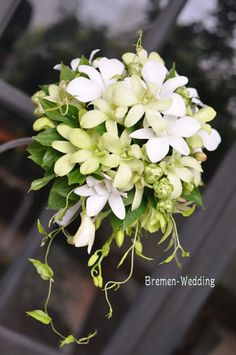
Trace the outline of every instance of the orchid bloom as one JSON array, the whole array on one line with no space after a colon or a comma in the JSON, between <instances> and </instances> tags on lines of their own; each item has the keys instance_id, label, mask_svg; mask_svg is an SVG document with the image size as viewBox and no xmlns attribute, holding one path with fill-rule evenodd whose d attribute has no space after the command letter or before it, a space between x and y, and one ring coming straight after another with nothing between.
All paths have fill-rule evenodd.
<instances>
[{"instance_id":1,"label":"orchid bloom","mask_svg":"<svg viewBox=\"0 0 236 355\"><path fill-rule=\"evenodd\" d=\"M81 200L74 205L66 210L66 212L64 208L60 209L55 215L54 218L57 224L64 227L64 226L68 225L68 224L76 214L79 210L81 207Z\"/></svg>"},{"instance_id":2,"label":"orchid bloom","mask_svg":"<svg viewBox=\"0 0 236 355\"><path fill-rule=\"evenodd\" d=\"M80 65L81 58L77 58L73 59L70 63L71 68L73 71L77 71L78 69L79 63ZM96 53L100 51L100 49L96 49L92 51L89 58L89 62L92 66L93 63L93 59L96 54ZM61 71L61 64L57 64L52 68L59 71Z\"/></svg>"},{"instance_id":3,"label":"orchid bloom","mask_svg":"<svg viewBox=\"0 0 236 355\"><path fill-rule=\"evenodd\" d=\"M117 189L112 186L112 181L107 178L101 181L89 176L86 180L87 184L84 185L75 189L73 192L80 196L88 197L86 201L86 212L89 217L94 217L103 209L107 202L110 206L113 212L119 219L124 220L126 212L123 200L123 197L126 198L127 194L123 192L118 191Z\"/></svg>"},{"instance_id":4,"label":"orchid bloom","mask_svg":"<svg viewBox=\"0 0 236 355\"><path fill-rule=\"evenodd\" d=\"M199 122L201 126L199 131L194 136L189 139L188 140L188 144L196 151L204 147L205 148L209 151L213 151L217 148L221 141L221 139L220 135L216 129L211 128L211 126L207 123L213 120L215 118L216 114L215 110L211 107L209 106L205 106L193 114L193 118L197 119Z\"/></svg>"},{"instance_id":5,"label":"orchid bloom","mask_svg":"<svg viewBox=\"0 0 236 355\"><path fill-rule=\"evenodd\" d=\"M80 101L86 103L99 98L103 96L103 94L109 85L113 83L117 80L114 76L120 76L124 69L123 63L116 59L109 59L103 56L98 62L98 70L88 65L79 65L77 70L81 73L85 74L89 77L87 78L81 76L74 79L68 84L66 91Z\"/></svg>"},{"instance_id":6,"label":"orchid bloom","mask_svg":"<svg viewBox=\"0 0 236 355\"><path fill-rule=\"evenodd\" d=\"M152 112L147 115L147 122L151 127L139 129L130 134L130 138L143 139L148 139L146 146L147 155L152 163L155 163L160 161L168 154L170 146L178 152L183 155L190 155L190 150L187 144L184 139L186 137L190 137L196 133L200 129L200 124L195 118L189 117L183 117L179 119L175 116L165 115L163 118L160 113L156 112Z\"/></svg>"},{"instance_id":7,"label":"orchid bloom","mask_svg":"<svg viewBox=\"0 0 236 355\"><path fill-rule=\"evenodd\" d=\"M161 112L168 115L173 115L179 117L183 117L186 113L186 106L184 101L182 97L178 94L174 92L177 88L184 86L188 83L188 78L184 76L178 76L169 79L165 81L166 76L168 71L164 64L158 61L148 60L144 65L141 72L144 80L147 84L152 83L156 85L158 89L157 98L161 100L167 99L171 99L172 104L165 110Z\"/></svg>"},{"instance_id":8,"label":"orchid bloom","mask_svg":"<svg viewBox=\"0 0 236 355\"><path fill-rule=\"evenodd\" d=\"M186 106L182 97L178 94L174 92L177 88L181 87L187 83L188 79L183 76L177 76L164 82L165 78L167 74L167 70L162 62L158 61L148 60L144 65L141 71L143 79L136 75L126 78L121 82L119 82L109 89L106 94L108 101L120 107L130 107L129 111L125 119L124 123L126 127L130 127L136 124L143 116L145 113L145 119L148 112L153 112L157 111L166 114L181 117L186 114Z\"/></svg>"},{"instance_id":9,"label":"orchid bloom","mask_svg":"<svg viewBox=\"0 0 236 355\"><path fill-rule=\"evenodd\" d=\"M73 240L75 247L81 247L88 246L88 253L90 254L94 241L95 237L95 226L93 221L90 217L85 214L81 213L81 224L75 235Z\"/></svg>"},{"instance_id":10,"label":"orchid bloom","mask_svg":"<svg viewBox=\"0 0 236 355\"><path fill-rule=\"evenodd\" d=\"M192 182L197 186L199 185L200 181L200 175L202 171L201 165L199 161L192 157L186 156L188 157L172 156L164 159L160 164L160 166L165 174L166 174L169 180L172 185L173 189L171 196L172 200L178 198L182 193L182 181L187 183Z\"/></svg>"}]
</instances>

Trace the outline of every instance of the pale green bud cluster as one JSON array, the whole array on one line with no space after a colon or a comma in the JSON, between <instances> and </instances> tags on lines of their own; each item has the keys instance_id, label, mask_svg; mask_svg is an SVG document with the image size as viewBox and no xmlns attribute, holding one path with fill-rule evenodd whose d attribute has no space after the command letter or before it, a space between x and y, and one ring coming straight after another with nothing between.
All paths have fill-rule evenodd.
<instances>
[{"instance_id":1,"label":"pale green bud cluster","mask_svg":"<svg viewBox=\"0 0 236 355\"><path fill-rule=\"evenodd\" d=\"M156 182L153 186L155 192L154 192L156 197L161 200L169 198L173 190L173 188L168 179L169 178L162 178L160 181Z\"/></svg>"},{"instance_id":2,"label":"pale green bud cluster","mask_svg":"<svg viewBox=\"0 0 236 355\"><path fill-rule=\"evenodd\" d=\"M174 205L172 200L162 200L157 203L157 207L158 211L160 211L162 213L171 213L173 211L173 207Z\"/></svg>"},{"instance_id":3,"label":"pale green bud cluster","mask_svg":"<svg viewBox=\"0 0 236 355\"><path fill-rule=\"evenodd\" d=\"M149 184L153 184L159 180L163 175L163 171L159 165L155 164L152 163L147 165L146 166L144 170L144 177L145 181Z\"/></svg>"}]
</instances>

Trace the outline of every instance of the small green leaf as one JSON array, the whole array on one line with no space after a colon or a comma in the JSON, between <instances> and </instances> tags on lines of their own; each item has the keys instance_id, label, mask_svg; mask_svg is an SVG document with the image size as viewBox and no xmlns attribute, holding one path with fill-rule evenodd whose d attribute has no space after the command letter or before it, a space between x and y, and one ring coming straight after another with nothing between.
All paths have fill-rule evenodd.
<instances>
[{"instance_id":1,"label":"small green leaf","mask_svg":"<svg viewBox=\"0 0 236 355\"><path fill-rule=\"evenodd\" d=\"M187 210L182 211L181 213L184 217L188 217L192 215L194 212L196 208L196 205L191 206L193 207L187 209Z\"/></svg>"},{"instance_id":2,"label":"small green leaf","mask_svg":"<svg viewBox=\"0 0 236 355\"><path fill-rule=\"evenodd\" d=\"M168 80L175 77L176 75L176 67L175 62L174 62L171 69L170 70L166 78L166 80Z\"/></svg>"},{"instance_id":3,"label":"small green leaf","mask_svg":"<svg viewBox=\"0 0 236 355\"><path fill-rule=\"evenodd\" d=\"M160 262L160 266L162 264L171 262L174 258L176 254L176 251L175 251L168 257L164 260L165 261Z\"/></svg>"},{"instance_id":4,"label":"small green leaf","mask_svg":"<svg viewBox=\"0 0 236 355\"><path fill-rule=\"evenodd\" d=\"M72 343L76 341L76 340L73 335L71 335L67 336L63 341L60 341L60 348L61 348L66 345Z\"/></svg>"},{"instance_id":5,"label":"small green leaf","mask_svg":"<svg viewBox=\"0 0 236 355\"><path fill-rule=\"evenodd\" d=\"M158 245L162 244L165 240L166 242L166 240L171 233L173 229L173 224L171 220L169 219L168 218L167 227L163 236L159 242L158 241Z\"/></svg>"},{"instance_id":6,"label":"small green leaf","mask_svg":"<svg viewBox=\"0 0 236 355\"><path fill-rule=\"evenodd\" d=\"M43 235L47 236L48 234L42 225L39 219L37 221L37 228L39 233Z\"/></svg>"},{"instance_id":7,"label":"small green leaf","mask_svg":"<svg viewBox=\"0 0 236 355\"><path fill-rule=\"evenodd\" d=\"M53 141L57 140L61 140L61 136L60 135L57 131L56 128L50 128L41 132L37 135L33 137L34 140L41 144L41 145L50 147Z\"/></svg>"},{"instance_id":8,"label":"small green leaf","mask_svg":"<svg viewBox=\"0 0 236 355\"><path fill-rule=\"evenodd\" d=\"M31 257L29 260L34 266L36 270L43 280L48 280L52 279L54 274L52 269L46 264L41 262L41 261L35 259L31 259Z\"/></svg>"},{"instance_id":9,"label":"small green leaf","mask_svg":"<svg viewBox=\"0 0 236 355\"><path fill-rule=\"evenodd\" d=\"M47 170L53 167L55 163L61 156L61 154L52 148L50 146L46 151L43 157L42 166L45 170Z\"/></svg>"},{"instance_id":10,"label":"small green leaf","mask_svg":"<svg viewBox=\"0 0 236 355\"><path fill-rule=\"evenodd\" d=\"M69 185L76 184L82 185L85 181L86 180L86 176L82 174L81 174L79 169L75 169L69 173L67 177L68 177L68 183Z\"/></svg>"},{"instance_id":11,"label":"small green leaf","mask_svg":"<svg viewBox=\"0 0 236 355\"><path fill-rule=\"evenodd\" d=\"M40 322L44 324L48 324L50 323L52 319L51 318L48 314L41 310L33 310L35 311L30 311L26 312L26 314L32 317Z\"/></svg>"},{"instance_id":12,"label":"small green leaf","mask_svg":"<svg viewBox=\"0 0 236 355\"><path fill-rule=\"evenodd\" d=\"M98 125L95 130L96 130L96 131L101 137L106 131L105 123L102 123Z\"/></svg>"},{"instance_id":13,"label":"small green leaf","mask_svg":"<svg viewBox=\"0 0 236 355\"><path fill-rule=\"evenodd\" d=\"M37 164L41 166L42 166L43 162L43 158L46 150L46 147L43 146L39 143L33 140L31 144L28 146L27 150L30 154L29 158L35 162Z\"/></svg>"},{"instance_id":14,"label":"small green leaf","mask_svg":"<svg viewBox=\"0 0 236 355\"><path fill-rule=\"evenodd\" d=\"M49 174L51 175L47 175L42 178L34 180L31 184L30 190L39 190L43 187L48 184L48 182L52 180L55 176L55 174Z\"/></svg>"},{"instance_id":15,"label":"small green leaf","mask_svg":"<svg viewBox=\"0 0 236 355\"><path fill-rule=\"evenodd\" d=\"M63 80L70 81L75 78L76 73L69 67L62 63L61 63L60 80L60 81Z\"/></svg>"},{"instance_id":16,"label":"small green leaf","mask_svg":"<svg viewBox=\"0 0 236 355\"><path fill-rule=\"evenodd\" d=\"M79 125L78 118L77 120L78 114L77 115L75 120L74 113L74 109L70 109L70 106L68 106L68 110L67 111L67 106L63 105L61 108L61 112L60 110L56 104L41 98L40 102L44 110L45 115L50 119L54 121L62 122L70 126L71 127L78 127ZM66 115L61 113L66 112Z\"/></svg>"},{"instance_id":17,"label":"small green leaf","mask_svg":"<svg viewBox=\"0 0 236 355\"><path fill-rule=\"evenodd\" d=\"M196 188L194 188L191 192L185 191L183 191L182 196L186 199L193 202L202 207L203 207L203 204L201 195L200 191Z\"/></svg>"},{"instance_id":18,"label":"small green leaf","mask_svg":"<svg viewBox=\"0 0 236 355\"><path fill-rule=\"evenodd\" d=\"M56 179L51 189L48 200L48 207L54 209L54 210L58 210L65 207L66 203L66 199L68 195L76 186L68 185L68 182L67 177L62 177ZM69 197L69 207L76 203L79 199L80 198L77 194L71 193Z\"/></svg>"},{"instance_id":19,"label":"small green leaf","mask_svg":"<svg viewBox=\"0 0 236 355\"><path fill-rule=\"evenodd\" d=\"M133 211L129 210L126 215L125 220L124 218L123 224L124 230L134 223L137 220L142 216L145 211L146 207L146 204L143 200L141 204L136 210Z\"/></svg>"}]
</instances>

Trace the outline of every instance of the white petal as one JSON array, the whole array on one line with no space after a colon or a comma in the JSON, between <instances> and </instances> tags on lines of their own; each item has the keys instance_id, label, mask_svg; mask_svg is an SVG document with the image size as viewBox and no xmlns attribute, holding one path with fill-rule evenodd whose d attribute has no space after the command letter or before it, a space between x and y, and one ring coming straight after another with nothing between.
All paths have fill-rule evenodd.
<instances>
[{"instance_id":1,"label":"white petal","mask_svg":"<svg viewBox=\"0 0 236 355\"><path fill-rule=\"evenodd\" d=\"M121 75L124 69L124 67L123 63L116 59L108 59L104 57L100 60L98 66L102 76L105 82L107 82L111 79L116 75Z\"/></svg>"},{"instance_id":2,"label":"white petal","mask_svg":"<svg viewBox=\"0 0 236 355\"><path fill-rule=\"evenodd\" d=\"M155 136L154 132L152 128L142 128L144 129L139 129L133 132L129 135L131 138L142 139L149 139L155 137Z\"/></svg>"},{"instance_id":3,"label":"white petal","mask_svg":"<svg viewBox=\"0 0 236 355\"><path fill-rule=\"evenodd\" d=\"M78 78L73 79L68 85L66 89L67 92L71 95L76 97L79 101L84 102L88 102L98 98L102 95L102 88L92 81L86 78L82 77L78 77Z\"/></svg>"},{"instance_id":4,"label":"white petal","mask_svg":"<svg viewBox=\"0 0 236 355\"><path fill-rule=\"evenodd\" d=\"M55 70L61 71L61 64L57 64L52 68Z\"/></svg>"},{"instance_id":5,"label":"white petal","mask_svg":"<svg viewBox=\"0 0 236 355\"><path fill-rule=\"evenodd\" d=\"M115 193L111 193L111 194L108 201L111 208L113 212L119 219L123 220L125 217L126 212L125 210L124 203L122 198L119 194L114 192Z\"/></svg>"},{"instance_id":6,"label":"white petal","mask_svg":"<svg viewBox=\"0 0 236 355\"><path fill-rule=\"evenodd\" d=\"M200 124L199 121L193 118L189 117L183 117L179 119L178 119L174 125L173 125L169 131L169 134L172 135L182 137L190 137L194 135L200 128Z\"/></svg>"},{"instance_id":7,"label":"white petal","mask_svg":"<svg viewBox=\"0 0 236 355\"><path fill-rule=\"evenodd\" d=\"M100 49L96 49L92 51L89 58L89 63L92 64L93 59L96 54L97 53L101 50Z\"/></svg>"},{"instance_id":8,"label":"white petal","mask_svg":"<svg viewBox=\"0 0 236 355\"><path fill-rule=\"evenodd\" d=\"M188 80L188 78L184 76L179 76L172 78L166 81L162 86L160 92L160 97L164 97L168 96L173 93L176 89L187 84Z\"/></svg>"},{"instance_id":9,"label":"white petal","mask_svg":"<svg viewBox=\"0 0 236 355\"><path fill-rule=\"evenodd\" d=\"M61 226L66 226L75 215L80 208L81 206L81 201L80 201L73 206L68 209L62 217L62 219L60 216L62 212L63 214L63 209L61 209L56 213L55 218L57 224Z\"/></svg>"},{"instance_id":10,"label":"white petal","mask_svg":"<svg viewBox=\"0 0 236 355\"><path fill-rule=\"evenodd\" d=\"M104 196L108 198L109 192L106 187L106 185L102 182L95 184L94 187L95 192L96 190L97 195L99 195Z\"/></svg>"},{"instance_id":11,"label":"white petal","mask_svg":"<svg viewBox=\"0 0 236 355\"><path fill-rule=\"evenodd\" d=\"M201 172L202 170L200 162L195 159L196 158L190 157L181 157L180 160L182 166L184 166L189 167L198 171Z\"/></svg>"},{"instance_id":12,"label":"white petal","mask_svg":"<svg viewBox=\"0 0 236 355\"><path fill-rule=\"evenodd\" d=\"M75 247L83 247L88 245L88 253L90 254L94 241L95 237L95 226L92 220L86 215L82 215L81 213L81 224L79 228L74 237L74 241Z\"/></svg>"},{"instance_id":13,"label":"white petal","mask_svg":"<svg viewBox=\"0 0 236 355\"><path fill-rule=\"evenodd\" d=\"M131 209L132 211L138 208L140 205L141 204L144 190L144 188L137 188L136 186L134 198L132 204Z\"/></svg>"},{"instance_id":14,"label":"white petal","mask_svg":"<svg viewBox=\"0 0 236 355\"><path fill-rule=\"evenodd\" d=\"M173 192L172 190L171 198L175 199L181 195L182 193L182 185L181 181L178 176L177 176L174 174L168 173L168 178L173 187Z\"/></svg>"},{"instance_id":15,"label":"white petal","mask_svg":"<svg viewBox=\"0 0 236 355\"><path fill-rule=\"evenodd\" d=\"M218 130L212 129L210 134L209 134L205 131L201 130L199 133L203 141L205 148L209 151L213 151L217 148L221 141L221 137L217 131Z\"/></svg>"},{"instance_id":16,"label":"white petal","mask_svg":"<svg viewBox=\"0 0 236 355\"><path fill-rule=\"evenodd\" d=\"M186 106L184 101L183 98L179 95L175 93L174 93L169 96L168 97L172 99L172 102L169 108L161 112L164 114L166 114L181 117L185 116L186 112Z\"/></svg>"},{"instance_id":17,"label":"white petal","mask_svg":"<svg viewBox=\"0 0 236 355\"><path fill-rule=\"evenodd\" d=\"M78 68L80 62L80 58L76 58L72 60L70 64L71 67L73 71L76 71Z\"/></svg>"},{"instance_id":18,"label":"white petal","mask_svg":"<svg viewBox=\"0 0 236 355\"><path fill-rule=\"evenodd\" d=\"M86 202L86 211L88 216L91 217L95 216L102 210L105 205L107 201L107 196L95 195L89 197L88 198Z\"/></svg>"},{"instance_id":19,"label":"white petal","mask_svg":"<svg viewBox=\"0 0 236 355\"><path fill-rule=\"evenodd\" d=\"M85 196L83 197L91 196L93 193L93 189L90 187L86 185L84 185L80 187L74 189L74 193L80 196Z\"/></svg>"},{"instance_id":20,"label":"white petal","mask_svg":"<svg viewBox=\"0 0 236 355\"><path fill-rule=\"evenodd\" d=\"M102 89L104 89L104 83L101 74L94 68L88 65L80 65L78 69L79 71L88 75L89 79L95 83Z\"/></svg>"},{"instance_id":21,"label":"white petal","mask_svg":"<svg viewBox=\"0 0 236 355\"><path fill-rule=\"evenodd\" d=\"M124 123L126 127L130 127L134 125L140 120L144 113L144 106L141 104L136 104L131 107L127 115Z\"/></svg>"},{"instance_id":22,"label":"white petal","mask_svg":"<svg viewBox=\"0 0 236 355\"><path fill-rule=\"evenodd\" d=\"M167 73L167 70L165 66L161 63L157 61L148 60L144 65L141 71L143 77L146 82L152 82L154 83L160 88L163 83Z\"/></svg>"},{"instance_id":23,"label":"white petal","mask_svg":"<svg viewBox=\"0 0 236 355\"><path fill-rule=\"evenodd\" d=\"M178 177L183 181L187 182L191 182L193 178L193 175L190 170L184 167L178 167L174 169L176 170L175 171Z\"/></svg>"},{"instance_id":24,"label":"white petal","mask_svg":"<svg viewBox=\"0 0 236 355\"><path fill-rule=\"evenodd\" d=\"M118 189L126 189L126 188L129 184L132 177L132 172L128 164L121 162L121 163L117 171L113 184L114 187Z\"/></svg>"},{"instance_id":25,"label":"white petal","mask_svg":"<svg viewBox=\"0 0 236 355\"><path fill-rule=\"evenodd\" d=\"M152 163L155 163L161 160L167 155L169 150L169 146L168 139L165 137L154 137L156 138L152 138L147 142L146 147L147 153L149 158Z\"/></svg>"},{"instance_id":26,"label":"white petal","mask_svg":"<svg viewBox=\"0 0 236 355\"><path fill-rule=\"evenodd\" d=\"M168 137L169 143L175 150L176 150L180 153L184 155L189 155L190 153L189 147L188 146L184 139L180 137L174 136L170 136Z\"/></svg>"},{"instance_id":27,"label":"white petal","mask_svg":"<svg viewBox=\"0 0 236 355\"><path fill-rule=\"evenodd\" d=\"M86 179L87 185L89 186L93 186L101 181L91 176L88 176Z\"/></svg>"}]
</instances>

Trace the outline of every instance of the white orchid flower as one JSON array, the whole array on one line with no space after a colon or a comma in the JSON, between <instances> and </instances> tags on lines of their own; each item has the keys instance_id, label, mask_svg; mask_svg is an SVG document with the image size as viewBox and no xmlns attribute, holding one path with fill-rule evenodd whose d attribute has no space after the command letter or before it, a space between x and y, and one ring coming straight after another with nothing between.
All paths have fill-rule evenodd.
<instances>
[{"instance_id":1,"label":"white orchid flower","mask_svg":"<svg viewBox=\"0 0 236 355\"><path fill-rule=\"evenodd\" d=\"M200 128L200 123L195 118L189 117L183 117L179 119L174 116L166 115L163 117L157 112L153 113L149 113L146 118L147 118L148 124L152 127L148 128L139 129L130 134L130 138L143 139L148 139L148 142L146 144L146 150L149 158L151 162L155 163L162 160L168 153L170 146L178 152L183 155L190 155L190 150L184 138L193 136Z\"/></svg>"},{"instance_id":2,"label":"white orchid flower","mask_svg":"<svg viewBox=\"0 0 236 355\"><path fill-rule=\"evenodd\" d=\"M157 96L159 100L171 99L171 105L166 110L162 111L162 113L179 117L185 116L186 112L186 106L184 101L182 97L178 94L174 92L177 88L184 86L188 83L188 78L184 76L178 76L169 79L165 81L166 76L168 71L164 64L158 61L148 60L144 65L141 71L143 79L145 80L146 84L152 83L156 85L158 89Z\"/></svg>"},{"instance_id":3,"label":"white orchid flower","mask_svg":"<svg viewBox=\"0 0 236 355\"><path fill-rule=\"evenodd\" d=\"M78 71L88 76L88 78L82 77L78 77L72 80L68 85L66 91L80 101L86 103L99 98L103 96L103 94L109 85L113 84L117 79L113 77L121 75L124 69L123 63L116 59L109 59L104 57L99 60L98 65L99 71L91 66L87 65L78 65Z\"/></svg>"},{"instance_id":4,"label":"white orchid flower","mask_svg":"<svg viewBox=\"0 0 236 355\"><path fill-rule=\"evenodd\" d=\"M183 188L182 185L182 181L187 183L192 182L197 186L198 186L201 180L201 174L202 170L200 162L194 158L189 156L185 157L176 156L172 156L164 159L160 164L160 166L168 178L173 187L173 190L171 196L172 199L175 199L181 196Z\"/></svg>"},{"instance_id":5,"label":"white orchid flower","mask_svg":"<svg viewBox=\"0 0 236 355\"><path fill-rule=\"evenodd\" d=\"M116 189L112 186L112 181L107 178L101 181L89 176L86 180L87 184L84 185L75 189L73 192L80 196L88 197L86 203L86 212L89 217L94 217L103 209L107 202L110 206L113 212L119 219L124 220L126 212L123 200L123 197L127 198L127 194Z\"/></svg>"},{"instance_id":6,"label":"white orchid flower","mask_svg":"<svg viewBox=\"0 0 236 355\"><path fill-rule=\"evenodd\" d=\"M209 134L208 132L204 130L200 130L198 133L201 138L203 142L203 147L205 147L208 151L212 151L216 150L218 146L221 142L221 137L220 135L216 129L211 129L211 131Z\"/></svg>"},{"instance_id":7,"label":"white orchid flower","mask_svg":"<svg viewBox=\"0 0 236 355\"><path fill-rule=\"evenodd\" d=\"M75 247L81 247L88 246L88 253L90 254L94 241L95 237L95 226L93 221L90 217L85 214L81 213L81 224L78 230L75 235L73 240Z\"/></svg>"},{"instance_id":8,"label":"white orchid flower","mask_svg":"<svg viewBox=\"0 0 236 355\"><path fill-rule=\"evenodd\" d=\"M77 71L78 69L79 63L80 65L81 58L76 58L72 60L71 60L70 64L71 68L73 71ZM92 51L89 58L89 62L92 66L94 55L95 57L96 53L100 51L100 49L96 49ZM55 70L61 71L61 64L57 64L52 68Z\"/></svg>"}]
</instances>

